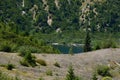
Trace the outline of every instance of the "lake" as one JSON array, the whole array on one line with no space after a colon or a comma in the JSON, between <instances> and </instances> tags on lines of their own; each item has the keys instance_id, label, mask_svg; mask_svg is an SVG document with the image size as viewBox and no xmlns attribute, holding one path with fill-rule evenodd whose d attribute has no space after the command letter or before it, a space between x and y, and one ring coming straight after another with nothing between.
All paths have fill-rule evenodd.
<instances>
[{"instance_id":1,"label":"lake","mask_svg":"<svg viewBox=\"0 0 120 80\"><path fill-rule=\"evenodd\" d=\"M62 53L66 54L71 53L77 54L78 53L82 53L83 51L83 46L79 45L76 46L72 45L53 45L53 47L57 49Z\"/></svg>"}]
</instances>

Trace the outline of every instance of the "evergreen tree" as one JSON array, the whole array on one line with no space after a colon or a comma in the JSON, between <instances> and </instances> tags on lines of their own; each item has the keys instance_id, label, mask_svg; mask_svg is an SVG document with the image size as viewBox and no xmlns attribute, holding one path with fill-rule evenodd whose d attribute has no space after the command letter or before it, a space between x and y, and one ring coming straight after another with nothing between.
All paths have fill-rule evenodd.
<instances>
[{"instance_id":1,"label":"evergreen tree","mask_svg":"<svg viewBox=\"0 0 120 80\"><path fill-rule=\"evenodd\" d=\"M91 40L88 29L86 32L85 44L84 47L84 52L87 52L92 50L91 47Z\"/></svg>"},{"instance_id":2,"label":"evergreen tree","mask_svg":"<svg viewBox=\"0 0 120 80\"><path fill-rule=\"evenodd\" d=\"M75 75L73 71L74 71L73 67L71 66L70 65L68 72L67 77L66 75L66 80L75 80Z\"/></svg>"}]
</instances>

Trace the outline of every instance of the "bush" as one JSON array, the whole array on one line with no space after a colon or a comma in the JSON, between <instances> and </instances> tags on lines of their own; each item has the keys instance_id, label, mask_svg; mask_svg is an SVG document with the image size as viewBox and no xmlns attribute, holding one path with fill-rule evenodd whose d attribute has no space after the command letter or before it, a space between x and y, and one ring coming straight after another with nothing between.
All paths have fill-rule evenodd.
<instances>
[{"instance_id":1,"label":"bush","mask_svg":"<svg viewBox=\"0 0 120 80\"><path fill-rule=\"evenodd\" d=\"M36 66L35 56L33 56L30 52L26 54L25 55L21 61L20 60L21 65L25 66L29 67L27 66L32 66L32 67Z\"/></svg>"},{"instance_id":2,"label":"bush","mask_svg":"<svg viewBox=\"0 0 120 80\"><path fill-rule=\"evenodd\" d=\"M13 70L11 69L15 68L15 65L11 64L7 64L7 66L6 66L8 70Z\"/></svg>"},{"instance_id":3,"label":"bush","mask_svg":"<svg viewBox=\"0 0 120 80\"><path fill-rule=\"evenodd\" d=\"M20 62L21 65L28 67L30 66L28 62L29 61L27 61L23 58Z\"/></svg>"},{"instance_id":4,"label":"bush","mask_svg":"<svg viewBox=\"0 0 120 80\"><path fill-rule=\"evenodd\" d=\"M59 67L60 67L60 65L57 61L56 63L55 61L54 66Z\"/></svg>"},{"instance_id":5,"label":"bush","mask_svg":"<svg viewBox=\"0 0 120 80\"><path fill-rule=\"evenodd\" d=\"M25 48L20 48L19 51L19 56L25 57L24 56L28 53L30 53L30 51L29 51Z\"/></svg>"},{"instance_id":6,"label":"bush","mask_svg":"<svg viewBox=\"0 0 120 80\"><path fill-rule=\"evenodd\" d=\"M46 61L41 59L37 59L36 62L43 66L47 66Z\"/></svg>"},{"instance_id":7,"label":"bush","mask_svg":"<svg viewBox=\"0 0 120 80\"><path fill-rule=\"evenodd\" d=\"M102 76L111 76L110 72L110 68L107 66L103 65L99 65L97 68L97 73Z\"/></svg>"},{"instance_id":8,"label":"bush","mask_svg":"<svg viewBox=\"0 0 120 80\"><path fill-rule=\"evenodd\" d=\"M41 53L41 49L37 48L39 47L26 46L21 46L20 48L19 46L18 52L21 52L19 53L24 55L27 51L28 51L32 53Z\"/></svg>"},{"instance_id":9,"label":"bush","mask_svg":"<svg viewBox=\"0 0 120 80\"><path fill-rule=\"evenodd\" d=\"M97 75L98 74L94 73L92 79L93 80L98 80Z\"/></svg>"},{"instance_id":10,"label":"bush","mask_svg":"<svg viewBox=\"0 0 120 80\"><path fill-rule=\"evenodd\" d=\"M71 66L69 66L68 74L66 75L66 79L64 80L82 80L82 78L75 76L73 67Z\"/></svg>"},{"instance_id":11,"label":"bush","mask_svg":"<svg viewBox=\"0 0 120 80\"><path fill-rule=\"evenodd\" d=\"M42 78L42 77L38 79L40 80L45 80Z\"/></svg>"},{"instance_id":12,"label":"bush","mask_svg":"<svg viewBox=\"0 0 120 80\"><path fill-rule=\"evenodd\" d=\"M94 48L92 49L97 50L101 49L100 44L96 43L98 44L94 45Z\"/></svg>"},{"instance_id":13,"label":"bush","mask_svg":"<svg viewBox=\"0 0 120 80\"><path fill-rule=\"evenodd\" d=\"M107 76L108 77L103 77L102 80L114 80L112 78Z\"/></svg>"},{"instance_id":14,"label":"bush","mask_svg":"<svg viewBox=\"0 0 120 80\"><path fill-rule=\"evenodd\" d=\"M1 44L0 50L6 52L11 52L11 48L10 44L9 44L5 42L2 43L4 44Z\"/></svg>"},{"instance_id":15,"label":"bush","mask_svg":"<svg viewBox=\"0 0 120 80\"><path fill-rule=\"evenodd\" d=\"M47 70L46 73L46 75L52 76L53 75L52 70Z\"/></svg>"},{"instance_id":16,"label":"bush","mask_svg":"<svg viewBox=\"0 0 120 80\"><path fill-rule=\"evenodd\" d=\"M102 42L102 48L117 48L117 45L114 40L108 39L110 40L106 40Z\"/></svg>"}]
</instances>

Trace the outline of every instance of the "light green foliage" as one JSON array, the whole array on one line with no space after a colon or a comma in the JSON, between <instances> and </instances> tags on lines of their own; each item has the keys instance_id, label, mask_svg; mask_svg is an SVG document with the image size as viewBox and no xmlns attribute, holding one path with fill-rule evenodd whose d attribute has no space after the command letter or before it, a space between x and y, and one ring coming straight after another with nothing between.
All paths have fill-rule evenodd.
<instances>
[{"instance_id":1,"label":"light green foliage","mask_svg":"<svg viewBox=\"0 0 120 80\"><path fill-rule=\"evenodd\" d=\"M1 70L0 73L0 80L21 80L17 77L14 78L9 76L10 75L4 74Z\"/></svg>"},{"instance_id":2,"label":"light green foliage","mask_svg":"<svg viewBox=\"0 0 120 80\"><path fill-rule=\"evenodd\" d=\"M97 70L97 74L103 76L103 77L106 76L111 76L110 72L110 68L108 66L104 65L98 65Z\"/></svg>"},{"instance_id":3,"label":"light green foliage","mask_svg":"<svg viewBox=\"0 0 120 80\"><path fill-rule=\"evenodd\" d=\"M107 76L108 77L103 77L102 80L114 80L112 78Z\"/></svg>"},{"instance_id":4,"label":"light green foliage","mask_svg":"<svg viewBox=\"0 0 120 80\"><path fill-rule=\"evenodd\" d=\"M53 74L52 70L47 70L46 73L46 75L50 76L54 75Z\"/></svg>"},{"instance_id":5,"label":"light green foliage","mask_svg":"<svg viewBox=\"0 0 120 80\"><path fill-rule=\"evenodd\" d=\"M10 63L8 63L6 67L8 70L13 70L11 69L15 68L15 65Z\"/></svg>"},{"instance_id":6,"label":"light green foliage","mask_svg":"<svg viewBox=\"0 0 120 80\"><path fill-rule=\"evenodd\" d=\"M36 62L43 66L47 66L47 64L45 60L41 59L37 59Z\"/></svg>"},{"instance_id":7,"label":"light green foliage","mask_svg":"<svg viewBox=\"0 0 120 80\"><path fill-rule=\"evenodd\" d=\"M106 39L98 40L97 42L97 39L95 43L94 41L93 48L95 50L108 48L117 48L119 45L118 41L116 39L112 38L108 38Z\"/></svg>"}]
</instances>

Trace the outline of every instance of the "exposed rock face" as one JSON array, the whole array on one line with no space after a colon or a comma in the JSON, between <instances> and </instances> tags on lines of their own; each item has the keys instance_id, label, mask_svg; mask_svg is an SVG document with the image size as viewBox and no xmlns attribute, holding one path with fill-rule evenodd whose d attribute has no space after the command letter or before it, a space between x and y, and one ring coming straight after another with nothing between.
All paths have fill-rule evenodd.
<instances>
[{"instance_id":1,"label":"exposed rock face","mask_svg":"<svg viewBox=\"0 0 120 80\"><path fill-rule=\"evenodd\" d=\"M25 1L23 0L22 3L22 7L25 7Z\"/></svg>"},{"instance_id":2,"label":"exposed rock face","mask_svg":"<svg viewBox=\"0 0 120 80\"><path fill-rule=\"evenodd\" d=\"M47 22L50 27L52 24L52 15L50 14L49 13Z\"/></svg>"},{"instance_id":3,"label":"exposed rock face","mask_svg":"<svg viewBox=\"0 0 120 80\"><path fill-rule=\"evenodd\" d=\"M55 0L55 4L58 9L60 8L59 4L59 0Z\"/></svg>"},{"instance_id":4,"label":"exposed rock face","mask_svg":"<svg viewBox=\"0 0 120 80\"><path fill-rule=\"evenodd\" d=\"M33 16L33 20L36 21L36 13L38 9L38 6L34 4L34 6L29 10L32 12Z\"/></svg>"},{"instance_id":5,"label":"exposed rock face","mask_svg":"<svg viewBox=\"0 0 120 80\"><path fill-rule=\"evenodd\" d=\"M43 1L44 9L45 10L48 12L49 10L49 6L47 5L47 1L45 0L41 0Z\"/></svg>"}]
</instances>

